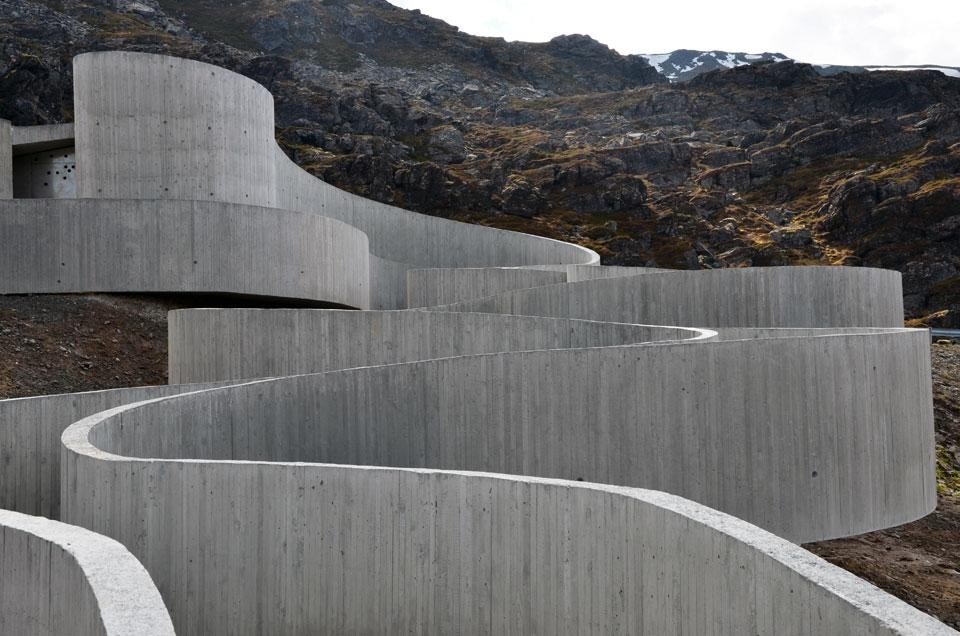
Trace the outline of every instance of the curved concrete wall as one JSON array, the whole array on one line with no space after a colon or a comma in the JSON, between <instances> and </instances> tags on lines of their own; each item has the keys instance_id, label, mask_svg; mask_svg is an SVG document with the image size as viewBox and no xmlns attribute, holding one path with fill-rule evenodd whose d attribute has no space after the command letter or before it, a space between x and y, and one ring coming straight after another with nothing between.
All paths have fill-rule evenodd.
<instances>
[{"instance_id":1,"label":"curved concrete wall","mask_svg":"<svg viewBox=\"0 0 960 636\"><path fill-rule=\"evenodd\" d=\"M372 303L375 308L401 308L405 306L405 272L412 267L472 267L561 263L594 264L600 260L591 250L553 240L424 216L351 195L312 177L287 158L274 141L273 100L265 88L248 79L215 66L189 60L131 52L97 52L75 57L75 94L78 196L83 198L168 199L227 202L309 212L344 221L369 236Z\"/></svg>"},{"instance_id":2,"label":"curved concrete wall","mask_svg":"<svg viewBox=\"0 0 960 636\"><path fill-rule=\"evenodd\" d=\"M322 374L206 395L221 401L204 406L221 419L201 426L202 440L183 430L172 440L124 439L120 452L152 457L309 461L471 470L551 477L664 490L727 512L799 543L844 536L905 523L931 512L936 504L927 333L923 331L892 330L879 334L762 338L752 340L532 351L451 358ZM278 361L290 346L295 328L268 315L259 323L233 322L240 350ZM283 363L291 373L330 369L325 353L309 345ZM273 422L296 422L296 429L262 438L255 431L277 427ZM211 371L232 372L245 365L238 357ZM201 328L183 344L192 345L211 332ZM265 337L275 324L280 335L275 345ZM182 321L175 321L174 341L185 331ZM239 371L270 372L273 364ZM244 446L270 442L269 449ZM329 325L316 330L320 341Z\"/></svg>"},{"instance_id":3,"label":"curved concrete wall","mask_svg":"<svg viewBox=\"0 0 960 636\"><path fill-rule=\"evenodd\" d=\"M0 449L3 449L0 464L0 508L28 514L60 518L60 471L61 435L70 424L91 415L121 405L218 385L209 384L189 387L175 386L140 387L0 400Z\"/></svg>"},{"instance_id":4,"label":"curved concrete wall","mask_svg":"<svg viewBox=\"0 0 960 636\"><path fill-rule=\"evenodd\" d=\"M122 541L144 560L167 601L179 633L503 633L784 633L947 634L949 628L790 544L738 520L661 492L489 474L314 464L140 459L107 452L129 444L129 433L146 441L169 440L179 455L196 456L195 437L178 442L180 436L205 424L218 426L224 415L205 408L236 403L216 398L258 389L249 385L126 407L86 419L65 431L65 517ZM249 447L264 451L263 442L297 434L278 420L270 433L261 428ZM269 409L302 396L272 395L261 400Z\"/></svg>"},{"instance_id":5,"label":"curved concrete wall","mask_svg":"<svg viewBox=\"0 0 960 636\"><path fill-rule=\"evenodd\" d=\"M369 307L367 238L356 229L332 219L275 209L205 202L177 201L118 201L89 199L49 201L39 200L0 201L4 248L0 250L0 293L131 292L215 292L272 296L330 302L358 308Z\"/></svg>"},{"instance_id":6,"label":"curved concrete wall","mask_svg":"<svg viewBox=\"0 0 960 636\"><path fill-rule=\"evenodd\" d=\"M277 208L273 155L275 146L272 95L258 83L223 69L182 59L128 52L100 52L80 55L74 59L74 100L78 174L77 191L80 198L127 199L167 199L220 201Z\"/></svg>"},{"instance_id":7,"label":"curved concrete wall","mask_svg":"<svg viewBox=\"0 0 960 636\"><path fill-rule=\"evenodd\" d=\"M446 311L469 311L574 318L605 321L684 325L711 328L734 327L897 327L903 324L902 286L900 272L867 268L825 267L772 267L763 268L708 270L689 272L652 272L642 275L567 283L529 289L508 291L493 296L439 307Z\"/></svg>"},{"instance_id":8,"label":"curved concrete wall","mask_svg":"<svg viewBox=\"0 0 960 636\"><path fill-rule=\"evenodd\" d=\"M0 633L21 636L172 636L175 632L161 597L146 571L127 549L115 541L81 528L41 518L0 510Z\"/></svg>"},{"instance_id":9,"label":"curved concrete wall","mask_svg":"<svg viewBox=\"0 0 960 636\"><path fill-rule=\"evenodd\" d=\"M929 354L925 332L902 330L899 274L874 270L791 268L686 273L599 267L595 252L561 242L426 217L350 195L313 178L293 164L273 142L272 101L262 86L210 65L133 53L95 53L76 59L78 201L0 202L0 293L67 291L198 291L304 299L361 308L404 307L408 288L415 305L454 302L450 312L180 312L171 317L171 373L177 381L228 380L229 386L196 385L131 389L0 402L0 504L53 513L118 539L145 562L183 633L298 633L368 631L947 633L944 626L774 536L675 496L627 488L649 486L697 499L797 540L836 536L908 521L932 509L935 499ZM237 385L242 376L326 372ZM14 134L51 143L67 128ZM718 327L720 334L637 323ZM592 480L618 486L550 481L529 475ZM456 472L454 468L517 473L516 477ZM63 430L62 465L52 454Z\"/></svg>"},{"instance_id":10,"label":"curved concrete wall","mask_svg":"<svg viewBox=\"0 0 960 636\"><path fill-rule=\"evenodd\" d=\"M179 310L169 313L169 378L172 383L193 383L300 374L485 353L547 349L567 349L691 340L705 341L716 337L711 331L692 329L485 314L417 312L351 312L316 310L205 310Z\"/></svg>"},{"instance_id":11,"label":"curved concrete wall","mask_svg":"<svg viewBox=\"0 0 960 636\"><path fill-rule=\"evenodd\" d=\"M203 378L231 379L299 373L419 360L472 353L697 338L702 340L715 337L701 330L625 325L476 314L435 314L404 312L366 312L274 310L223 310L214 309L170 312L170 378L173 383L199 381ZM217 386L225 382L211 382L203 384L144 387L0 400L0 449L5 449L0 467L0 508L57 518L60 510L60 436L69 424L101 411L134 402Z\"/></svg>"}]
</instances>

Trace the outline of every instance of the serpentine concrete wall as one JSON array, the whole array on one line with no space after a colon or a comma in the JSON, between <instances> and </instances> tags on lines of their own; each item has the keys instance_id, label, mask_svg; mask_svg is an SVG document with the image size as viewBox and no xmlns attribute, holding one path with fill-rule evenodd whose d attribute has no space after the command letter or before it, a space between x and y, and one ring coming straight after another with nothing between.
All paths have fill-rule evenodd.
<instances>
[{"instance_id":1,"label":"serpentine concrete wall","mask_svg":"<svg viewBox=\"0 0 960 636\"><path fill-rule=\"evenodd\" d=\"M691 272L653 272L643 275L584 281L502 292L493 296L442 306L443 310L503 313L659 324L695 325L708 328L739 327L894 327L904 324L900 272L868 268L812 267L770 267L761 268L710 270Z\"/></svg>"},{"instance_id":2,"label":"serpentine concrete wall","mask_svg":"<svg viewBox=\"0 0 960 636\"><path fill-rule=\"evenodd\" d=\"M168 636L174 635L173 626L160 595L146 571L125 547L115 541L81 528L41 518L0 510L0 633L19 636Z\"/></svg>"},{"instance_id":3,"label":"serpentine concrete wall","mask_svg":"<svg viewBox=\"0 0 960 636\"><path fill-rule=\"evenodd\" d=\"M689 340L704 341L717 337L707 330L484 314L419 312L360 312L281 310L206 310L173 311L169 315L169 379L175 383L191 383L300 374L477 354L544 349L568 349Z\"/></svg>"},{"instance_id":4,"label":"serpentine concrete wall","mask_svg":"<svg viewBox=\"0 0 960 636\"><path fill-rule=\"evenodd\" d=\"M314 392L277 395L272 389L305 381L294 379L202 392L115 409L80 422L65 432L64 512L69 519L121 540L144 561L171 606L179 633L571 633L756 633L799 634L850 633L953 633L948 628L780 539L738 520L671 495L628 488L492 474L297 463L296 440L296 420L270 417L309 404ZM237 434L233 452L218 444L228 419ZM370 460L390 442L369 437ZM167 455L214 460L140 459ZM271 404L261 422L253 405Z\"/></svg>"},{"instance_id":5,"label":"serpentine concrete wall","mask_svg":"<svg viewBox=\"0 0 960 636\"><path fill-rule=\"evenodd\" d=\"M0 506L54 516L118 540L146 566L181 634L371 632L954 633L936 621L789 543L878 529L922 516L935 506L931 384L926 332L902 329L900 274L864 269L810 267L687 273L599 266L595 252L561 242L427 217L354 196L320 182L290 162L273 140L273 102L265 89L228 71L196 62L134 53L93 53L75 59L75 125L12 130L14 153L76 145L78 200L0 201L0 293L113 291L243 294L367 309L420 308L416 311L186 310L170 314L170 380L187 384L0 401ZM120 578L131 591L153 587ZM5 585L0 603L19 598Z\"/></svg>"},{"instance_id":6,"label":"serpentine concrete wall","mask_svg":"<svg viewBox=\"0 0 960 636\"><path fill-rule=\"evenodd\" d=\"M0 400L0 503L0 509L60 519L60 458L62 433L70 424L93 414L121 405L219 385L212 383L198 386L159 386L115 389L100 391Z\"/></svg>"},{"instance_id":7,"label":"serpentine concrete wall","mask_svg":"<svg viewBox=\"0 0 960 636\"><path fill-rule=\"evenodd\" d=\"M632 345L656 340L646 327L632 334L626 325L581 324L591 327L577 335L561 321L537 327L535 318L511 328L500 321L451 320L451 314L344 315L340 312L252 310L187 311L171 314L171 376L178 381L202 381L313 372L434 357L421 363L368 368L315 376L310 389L291 381L279 410L245 426L243 432L203 429L210 448L193 439L188 445L205 458L220 458L231 448L235 459L276 460L257 451L238 451L238 441L269 422L298 422L297 431L271 443L291 442L297 447L275 449L284 460L456 469L561 478L665 490L720 509L797 542L844 536L907 522L928 513L935 505L927 333L923 330L802 336L769 331L757 339L716 343ZM502 351L507 341L545 350L480 356L465 354ZM533 336L557 329L571 332L562 342ZM157 447L134 447L150 457L176 457ZM419 349L408 334L430 333ZM256 400L264 399L266 387L255 384ZM516 327L531 337L518 342ZM665 331L662 340L682 340ZM376 453L364 445L375 438ZM222 419L228 427L237 416Z\"/></svg>"}]
</instances>

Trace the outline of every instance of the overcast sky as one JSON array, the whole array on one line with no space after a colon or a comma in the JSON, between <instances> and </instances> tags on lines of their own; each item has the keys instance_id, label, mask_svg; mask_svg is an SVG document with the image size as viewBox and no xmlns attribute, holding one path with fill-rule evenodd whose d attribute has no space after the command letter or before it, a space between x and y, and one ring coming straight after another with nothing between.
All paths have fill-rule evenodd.
<instances>
[{"instance_id":1,"label":"overcast sky","mask_svg":"<svg viewBox=\"0 0 960 636\"><path fill-rule=\"evenodd\" d=\"M411 9L416 8L475 35L498 36L511 40L546 41L559 34L586 33L623 53L665 53L679 48L755 52L781 52L800 61L851 65L934 64L960 66L960 0L795 0L788 2L752 0L533 0L388 0L394 4Z\"/></svg>"}]
</instances>

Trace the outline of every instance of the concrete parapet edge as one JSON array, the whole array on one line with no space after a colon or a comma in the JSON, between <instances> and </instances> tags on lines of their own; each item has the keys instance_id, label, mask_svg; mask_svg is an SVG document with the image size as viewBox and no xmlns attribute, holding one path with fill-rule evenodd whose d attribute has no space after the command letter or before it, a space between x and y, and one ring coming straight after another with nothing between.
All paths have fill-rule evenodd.
<instances>
[{"instance_id":1,"label":"concrete parapet edge","mask_svg":"<svg viewBox=\"0 0 960 636\"><path fill-rule=\"evenodd\" d=\"M173 626L162 599L144 568L122 544L80 527L0 509L0 604L0 633L22 636L174 636Z\"/></svg>"}]
</instances>

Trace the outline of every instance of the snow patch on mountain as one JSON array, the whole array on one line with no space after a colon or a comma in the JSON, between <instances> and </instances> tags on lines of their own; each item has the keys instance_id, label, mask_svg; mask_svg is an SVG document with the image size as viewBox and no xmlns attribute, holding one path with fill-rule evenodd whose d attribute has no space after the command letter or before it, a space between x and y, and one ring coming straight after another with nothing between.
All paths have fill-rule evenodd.
<instances>
[{"instance_id":1,"label":"snow patch on mountain","mask_svg":"<svg viewBox=\"0 0 960 636\"><path fill-rule=\"evenodd\" d=\"M765 61L785 61L790 59L779 53L751 53L716 51L700 51L681 49L670 53L650 54L641 54L653 67L671 81L684 81L702 73L725 68L729 69Z\"/></svg>"},{"instance_id":2,"label":"snow patch on mountain","mask_svg":"<svg viewBox=\"0 0 960 636\"><path fill-rule=\"evenodd\" d=\"M670 53L650 54L641 54L657 71L672 82L685 81L704 73L720 69L730 69L742 66L764 62L794 61L781 53L750 53L715 51L701 51L681 49ZM863 73L869 71L902 71L935 70L951 77L960 79L960 68L935 65L903 66L849 66L825 64L813 65L820 75L832 75L843 72Z\"/></svg>"}]
</instances>

